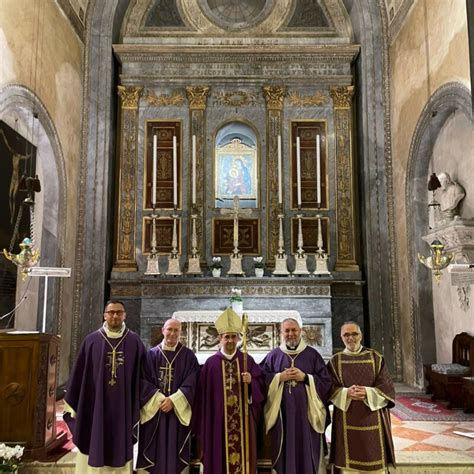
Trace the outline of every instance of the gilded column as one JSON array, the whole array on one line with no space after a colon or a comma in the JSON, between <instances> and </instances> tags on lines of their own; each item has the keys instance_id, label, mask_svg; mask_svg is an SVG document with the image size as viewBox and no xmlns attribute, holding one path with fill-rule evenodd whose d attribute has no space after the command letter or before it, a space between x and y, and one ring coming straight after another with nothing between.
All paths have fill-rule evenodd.
<instances>
[{"instance_id":1,"label":"gilded column","mask_svg":"<svg viewBox=\"0 0 474 474\"><path fill-rule=\"evenodd\" d=\"M205 173L205 163L204 159L205 143L205 110L207 106L207 101L210 90L210 87L194 86L187 86L186 91L189 104L190 116L190 136L196 135L196 209L198 216L196 220L197 248L200 250L201 260L205 264L205 244L204 221L205 217L204 194L206 178ZM189 177L189 189L192 190L192 173L190 170ZM189 230L188 235L192 236L192 223L190 219L189 224Z\"/></svg>"},{"instance_id":2,"label":"gilded column","mask_svg":"<svg viewBox=\"0 0 474 474\"><path fill-rule=\"evenodd\" d=\"M330 93L333 101L334 117L335 143L336 191L336 232L337 250L335 271L359 271L357 260L356 241L357 229L355 213L355 195L352 132L352 100L354 93L354 86L332 87Z\"/></svg>"},{"instance_id":3,"label":"gilded column","mask_svg":"<svg viewBox=\"0 0 474 474\"><path fill-rule=\"evenodd\" d=\"M136 271L137 267L135 255L136 213L137 160L138 126L138 111L139 101L142 91L142 87L132 87L118 86L118 94L121 100L120 121L119 175L118 194L118 208L115 240L116 244L115 258L113 271Z\"/></svg>"},{"instance_id":4,"label":"gilded column","mask_svg":"<svg viewBox=\"0 0 474 474\"><path fill-rule=\"evenodd\" d=\"M281 212L278 201L278 136L282 134L282 130L284 98L288 89L284 86L263 86L263 93L266 101L267 117L267 144L268 148L267 157L267 207L268 211L267 216L268 241L266 262L269 268L274 267L274 257L278 250L279 226L279 221L278 216Z\"/></svg>"}]
</instances>

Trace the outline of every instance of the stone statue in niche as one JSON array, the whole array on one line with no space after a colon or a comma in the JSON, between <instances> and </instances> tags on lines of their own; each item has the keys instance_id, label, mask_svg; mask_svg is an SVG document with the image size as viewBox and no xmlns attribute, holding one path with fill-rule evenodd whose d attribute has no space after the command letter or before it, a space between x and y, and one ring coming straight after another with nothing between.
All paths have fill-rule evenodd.
<instances>
[{"instance_id":1,"label":"stone statue in niche","mask_svg":"<svg viewBox=\"0 0 474 474\"><path fill-rule=\"evenodd\" d=\"M438 177L441 187L438 191L437 196L440 204L441 216L444 220L452 220L457 212L459 202L465 197L465 190L461 185L452 179L448 173L443 172L438 175Z\"/></svg>"}]
</instances>

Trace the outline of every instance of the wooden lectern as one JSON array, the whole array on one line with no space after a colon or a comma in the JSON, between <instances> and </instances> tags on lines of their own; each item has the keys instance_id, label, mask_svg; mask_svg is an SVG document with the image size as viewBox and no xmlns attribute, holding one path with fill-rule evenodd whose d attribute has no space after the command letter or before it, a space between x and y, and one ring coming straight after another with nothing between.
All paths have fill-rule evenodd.
<instances>
[{"instance_id":1,"label":"wooden lectern","mask_svg":"<svg viewBox=\"0 0 474 474\"><path fill-rule=\"evenodd\" d=\"M58 436L56 432L56 389L59 348L60 340L58 336L41 333L27 333L14 332L0 334L0 442L5 442L9 444L20 444L25 446L25 459L37 459L44 458L48 452L66 442L66 434L62 433Z\"/></svg>"}]
</instances>

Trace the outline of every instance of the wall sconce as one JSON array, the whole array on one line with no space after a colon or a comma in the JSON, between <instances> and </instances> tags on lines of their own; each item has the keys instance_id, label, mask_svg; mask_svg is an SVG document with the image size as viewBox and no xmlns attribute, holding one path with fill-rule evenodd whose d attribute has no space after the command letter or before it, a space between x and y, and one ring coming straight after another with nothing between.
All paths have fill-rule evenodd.
<instances>
[{"instance_id":1,"label":"wall sconce","mask_svg":"<svg viewBox=\"0 0 474 474\"><path fill-rule=\"evenodd\" d=\"M444 246L437 238L430 244L431 252L431 256L425 257L418 253L418 260L425 266L433 271L433 274L438 285L439 285L441 275L443 269L447 267L454 259L454 255L450 253L446 253L444 250Z\"/></svg>"}]
</instances>

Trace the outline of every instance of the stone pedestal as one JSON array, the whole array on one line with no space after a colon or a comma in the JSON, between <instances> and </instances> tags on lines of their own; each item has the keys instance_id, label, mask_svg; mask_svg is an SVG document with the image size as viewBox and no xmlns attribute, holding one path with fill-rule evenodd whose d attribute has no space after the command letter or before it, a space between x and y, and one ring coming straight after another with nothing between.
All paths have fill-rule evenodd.
<instances>
[{"instance_id":1,"label":"stone pedestal","mask_svg":"<svg viewBox=\"0 0 474 474\"><path fill-rule=\"evenodd\" d=\"M231 263L230 268L228 272L228 275L244 275L244 273L242 269L242 256L240 255L233 256L235 255L233 255L230 260Z\"/></svg>"}]
</instances>

